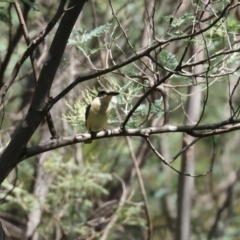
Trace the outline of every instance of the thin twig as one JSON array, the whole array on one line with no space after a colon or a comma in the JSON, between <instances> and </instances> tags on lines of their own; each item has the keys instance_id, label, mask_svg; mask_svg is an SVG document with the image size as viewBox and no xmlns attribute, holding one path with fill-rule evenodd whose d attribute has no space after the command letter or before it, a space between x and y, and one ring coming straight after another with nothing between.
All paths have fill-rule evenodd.
<instances>
[{"instance_id":1,"label":"thin twig","mask_svg":"<svg viewBox=\"0 0 240 240\"><path fill-rule=\"evenodd\" d=\"M231 116L234 117L237 111L234 111L233 103L232 102L234 94L238 85L239 85L240 81L240 77L239 77L236 84L235 85L230 95L229 99L229 103L231 111Z\"/></svg>"},{"instance_id":2,"label":"thin twig","mask_svg":"<svg viewBox=\"0 0 240 240\"><path fill-rule=\"evenodd\" d=\"M189 173L184 173L178 170L169 164L170 163L166 161L162 155L161 157L161 155L156 149L153 145L148 137L146 137L145 140L146 140L148 144L151 149L156 155L164 164L168 166L173 170L179 174L182 175L190 177L197 177L206 176L208 173L212 172L212 165L211 163L210 169L206 172L202 174L194 175L193 175Z\"/></svg>"},{"instance_id":3,"label":"thin twig","mask_svg":"<svg viewBox=\"0 0 240 240\"><path fill-rule=\"evenodd\" d=\"M221 219L221 216L223 212L231 203L232 194L233 188L235 184L231 185L230 185L227 190L227 195L224 202L223 203L221 207L219 207L217 212L215 218L213 225L212 225L208 234L208 238L206 239L210 240L212 239L215 232L217 228L218 224Z\"/></svg>"},{"instance_id":4,"label":"thin twig","mask_svg":"<svg viewBox=\"0 0 240 240\"><path fill-rule=\"evenodd\" d=\"M124 121L121 126L122 130L123 128L124 130L127 123L131 117L132 115L135 111L137 109L147 96L149 96L157 87L163 83L168 79L169 79L172 74L170 73L169 72L166 76L159 81L156 82L149 90L145 92L146 93L142 95L137 102L129 112L126 117Z\"/></svg>"},{"instance_id":5,"label":"thin twig","mask_svg":"<svg viewBox=\"0 0 240 240\"><path fill-rule=\"evenodd\" d=\"M179 156L189 148L192 146L202 138L195 138L194 140L183 148L169 161L168 160L169 164L170 164L176 160Z\"/></svg>"},{"instance_id":6,"label":"thin twig","mask_svg":"<svg viewBox=\"0 0 240 240\"><path fill-rule=\"evenodd\" d=\"M169 124L169 104L167 92L165 88L164 87L164 86L156 88L161 92L163 101L164 111L164 118L163 125L165 125Z\"/></svg>"},{"instance_id":7,"label":"thin twig","mask_svg":"<svg viewBox=\"0 0 240 240\"><path fill-rule=\"evenodd\" d=\"M207 57L208 66L206 72L206 96L204 96L203 108L202 109L198 122L194 125L193 129L199 125L204 115L209 95L209 83L208 74L210 70L210 65L211 67L210 61L209 54L206 41L203 34L202 33L202 37L206 51ZM205 8L206 9L209 3L210 5L210 3L209 1ZM199 23L199 27L201 30L201 27ZM203 12L202 15L203 17Z\"/></svg>"},{"instance_id":8,"label":"thin twig","mask_svg":"<svg viewBox=\"0 0 240 240\"><path fill-rule=\"evenodd\" d=\"M14 6L16 10L20 22L22 26L23 34L26 42L28 46L31 44L27 28L23 15L21 9L20 5L17 0L14 1ZM50 132L52 136L52 138L57 138L58 136L56 132L50 112L49 111L46 115L47 124ZM33 54L33 52L30 53L30 58L33 71L34 79L36 84L38 79L39 74L37 72L36 59L34 59Z\"/></svg>"},{"instance_id":9,"label":"thin twig","mask_svg":"<svg viewBox=\"0 0 240 240\"><path fill-rule=\"evenodd\" d=\"M151 240L152 230L152 226L151 219L149 211L148 202L146 193L143 180L142 177L138 164L133 148L131 140L129 137L126 137L126 139L129 149L132 161L134 165L134 167L136 172L139 185L140 189L144 204L144 208L146 216L148 229L147 234L148 237L146 238L149 240Z\"/></svg>"},{"instance_id":10,"label":"thin twig","mask_svg":"<svg viewBox=\"0 0 240 240\"><path fill-rule=\"evenodd\" d=\"M7 196L8 196L12 193L16 186L18 178L18 167L17 166L13 169L15 169L15 179L14 177L12 188L6 193L4 197L0 199L0 204L4 202L6 200Z\"/></svg>"},{"instance_id":11,"label":"thin twig","mask_svg":"<svg viewBox=\"0 0 240 240\"><path fill-rule=\"evenodd\" d=\"M233 1L234 0L231 0L229 4L224 8L218 18L217 18L210 24L208 26L201 30L192 34L187 34L182 36L174 37L168 39L164 41L159 41L155 43L143 50L141 50L135 54L131 57L120 63L111 67L101 70L100 70L95 73L89 74L85 76L80 76L77 78L61 92L54 98L49 102L48 109L51 109L52 106L61 99L71 90L78 84L85 81L96 78L105 74L109 73L113 71L121 68L142 58L143 57L147 56L154 50L169 43L180 40L189 39L189 38L197 36L205 32L213 27L225 14L227 12ZM124 122L123 128L124 128L128 120L128 119ZM164 78L163 82L160 82L159 85L164 82L167 78ZM175 74L176 73L172 73L169 77L173 74ZM132 111L129 116L132 115ZM0 93L0 98L1 96L1 91ZM151 90L149 93L152 92ZM137 104L136 109L138 106Z\"/></svg>"},{"instance_id":12,"label":"thin twig","mask_svg":"<svg viewBox=\"0 0 240 240\"><path fill-rule=\"evenodd\" d=\"M15 65L9 77L3 86L0 91L0 105L4 104L3 103L4 98L8 90L16 78L19 71L22 65L25 61L36 48L44 39L48 33L52 30L56 23L60 18L64 12L64 7L67 0L61 0L61 1L58 8L56 13L52 19L50 21L45 29L41 31L37 37L33 40L20 59Z\"/></svg>"},{"instance_id":13,"label":"thin twig","mask_svg":"<svg viewBox=\"0 0 240 240\"><path fill-rule=\"evenodd\" d=\"M183 0L180 0L177 6L175 6L174 10L170 19L169 20L169 25L166 29L163 35L165 37L167 33L171 30L172 23L177 13L177 12L181 6L183 2Z\"/></svg>"},{"instance_id":14,"label":"thin twig","mask_svg":"<svg viewBox=\"0 0 240 240\"><path fill-rule=\"evenodd\" d=\"M112 229L114 225L117 221L118 219L118 214L121 209L125 203L125 202L127 198L127 191L128 193L126 186L124 182L117 174L113 173L113 176L119 180L121 184L123 192L119 202L118 207L116 211L115 215L112 216L111 219L105 228L101 238L99 239L102 240L107 240L108 237L111 229Z\"/></svg>"}]
</instances>

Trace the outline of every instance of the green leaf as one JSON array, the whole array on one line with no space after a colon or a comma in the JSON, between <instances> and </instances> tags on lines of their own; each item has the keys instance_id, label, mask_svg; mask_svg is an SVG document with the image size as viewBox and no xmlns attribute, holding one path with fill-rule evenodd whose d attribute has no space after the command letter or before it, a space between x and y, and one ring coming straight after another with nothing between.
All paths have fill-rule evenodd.
<instances>
[{"instance_id":1,"label":"green leaf","mask_svg":"<svg viewBox=\"0 0 240 240\"><path fill-rule=\"evenodd\" d=\"M97 37L101 35L109 30L111 25L110 23L106 23L106 24L100 26L94 29L90 32L89 33L85 32L84 33L82 36L82 42L86 42L90 40L94 37ZM79 33L81 34L80 30Z\"/></svg>"},{"instance_id":2,"label":"green leaf","mask_svg":"<svg viewBox=\"0 0 240 240\"><path fill-rule=\"evenodd\" d=\"M240 25L238 21L233 18L229 18L227 22L227 30L233 32L239 31L240 27Z\"/></svg>"},{"instance_id":3,"label":"green leaf","mask_svg":"<svg viewBox=\"0 0 240 240\"><path fill-rule=\"evenodd\" d=\"M11 25L12 25L9 15L5 12L4 11L0 11L0 21L4 22L5 23L10 26Z\"/></svg>"},{"instance_id":4,"label":"green leaf","mask_svg":"<svg viewBox=\"0 0 240 240\"><path fill-rule=\"evenodd\" d=\"M175 55L173 53L163 50L160 54L159 60L160 64L170 69L174 69L177 66L178 62Z\"/></svg>"},{"instance_id":5,"label":"green leaf","mask_svg":"<svg viewBox=\"0 0 240 240\"><path fill-rule=\"evenodd\" d=\"M24 2L28 5L35 11L39 11L37 7L36 8L37 4L34 3L29 0L21 0Z\"/></svg>"},{"instance_id":6,"label":"green leaf","mask_svg":"<svg viewBox=\"0 0 240 240\"><path fill-rule=\"evenodd\" d=\"M94 38L99 37L104 33L108 32L109 28L110 30L111 23L107 23L105 24L100 26L88 32L85 30L80 31L82 30L74 31L72 32L73 38L69 39L68 44L69 45L75 46L78 49L88 55L91 55L97 51L103 48L104 45L97 48L89 47L88 47L87 43Z\"/></svg>"}]
</instances>

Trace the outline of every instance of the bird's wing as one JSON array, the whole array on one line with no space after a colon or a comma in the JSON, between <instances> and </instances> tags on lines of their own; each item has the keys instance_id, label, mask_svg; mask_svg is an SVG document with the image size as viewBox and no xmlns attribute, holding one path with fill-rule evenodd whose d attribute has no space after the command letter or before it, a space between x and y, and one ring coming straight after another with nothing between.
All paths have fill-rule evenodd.
<instances>
[{"instance_id":1,"label":"bird's wing","mask_svg":"<svg viewBox=\"0 0 240 240\"><path fill-rule=\"evenodd\" d=\"M85 123L87 127L87 117L88 117L91 105L90 103L89 105L87 105L85 113Z\"/></svg>"}]
</instances>

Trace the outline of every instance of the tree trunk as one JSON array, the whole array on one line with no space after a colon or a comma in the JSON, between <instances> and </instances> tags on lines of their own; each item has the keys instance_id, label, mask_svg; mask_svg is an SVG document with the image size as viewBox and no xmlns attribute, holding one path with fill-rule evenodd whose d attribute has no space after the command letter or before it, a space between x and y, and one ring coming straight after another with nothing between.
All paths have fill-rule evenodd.
<instances>
[{"instance_id":1,"label":"tree trunk","mask_svg":"<svg viewBox=\"0 0 240 240\"><path fill-rule=\"evenodd\" d=\"M191 212L192 194L194 187L194 178L181 175L179 175L178 188L177 213L176 227L176 231L175 240L188 240L190 237L191 217L190 219ZM199 118L200 113L201 109L201 86L191 86L188 90L189 98L188 96L187 104L185 121L185 125L196 124ZM181 163L181 172L186 173L194 174L195 162L195 144L189 148L183 153ZM185 133L183 136L183 148L195 139L189 135ZM197 60L201 60L204 56L203 51L197 55ZM193 70L198 73L202 71L201 67L197 67ZM200 80L198 77L196 81Z\"/></svg>"}]
</instances>

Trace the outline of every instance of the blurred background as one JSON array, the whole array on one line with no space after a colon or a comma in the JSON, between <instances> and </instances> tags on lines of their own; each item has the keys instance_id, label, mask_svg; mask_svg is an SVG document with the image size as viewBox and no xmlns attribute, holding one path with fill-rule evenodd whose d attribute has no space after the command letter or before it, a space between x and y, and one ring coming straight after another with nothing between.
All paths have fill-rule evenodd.
<instances>
[{"instance_id":1,"label":"blurred background","mask_svg":"<svg viewBox=\"0 0 240 240\"><path fill-rule=\"evenodd\" d=\"M239 239L240 209L239 159L240 147L240 136L238 131L231 131L227 133L197 139L181 131L171 132L168 132L149 136L151 143L166 161L174 160L170 165L182 173L202 176L196 177L188 177L178 173L163 163L150 146L146 139L139 136L133 137L117 137L95 140L90 144L75 144L46 152L23 161L9 175L2 185L0 191L0 220L8 240L26 239L31 240L54 239L84 239L133 240L150 239L150 234L152 240L215 239L228 240ZM209 130L210 124L219 123L232 117L238 120L239 106L239 74L237 70L239 66L239 31L240 9L237 1L217 1L213 2L187 1L116 1L89 0L85 5L71 35L51 90L51 96L56 96L79 76L86 75L119 64L139 52L160 41L168 40L160 47L151 52L151 58L146 56L108 74L80 83L50 110L58 136L71 136L86 133L85 122L85 108L102 88L111 89L121 93L113 99L111 114L107 128L112 129L120 126L126 116L142 95L158 81L166 77L165 81L142 102L128 122L125 128L142 128L159 127L165 124L180 126L205 124L203 130ZM7 94L1 113L0 150L3 152L16 128L24 118L28 110L36 84L34 80L31 64L29 58L21 68L17 77ZM14 5L8 1L1 2L0 86L4 84L16 63L26 49L26 45L22 33L22 28ZM56 11L59 1L19 1L22 13L25 19L30 39L34 38L48 23ZM56 25L34 52L38 72L40 73L58 25ZM51 136L45 120L28 143L28 147L50 140ZM184 37L207 27L210 27L202 33L191 37ZM179 65L184 66L179 71L175 69ZM229 2L233 4L226 12Z\"/></svg>"}]
</instances>

